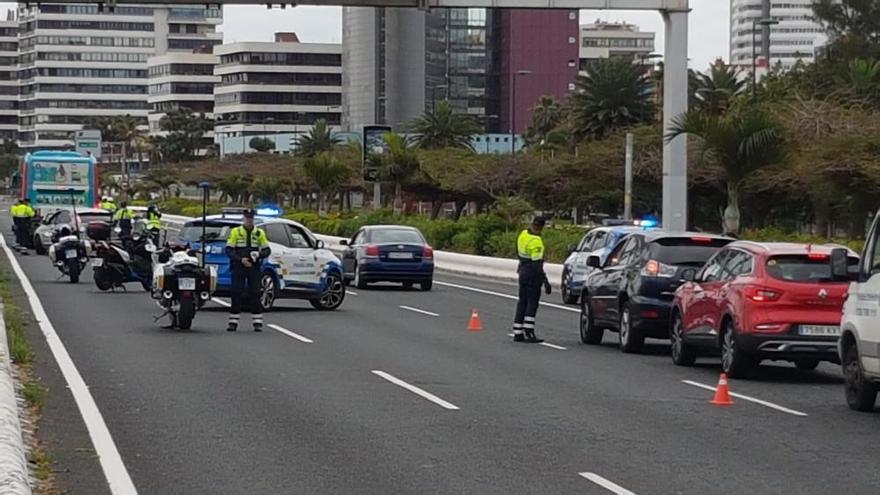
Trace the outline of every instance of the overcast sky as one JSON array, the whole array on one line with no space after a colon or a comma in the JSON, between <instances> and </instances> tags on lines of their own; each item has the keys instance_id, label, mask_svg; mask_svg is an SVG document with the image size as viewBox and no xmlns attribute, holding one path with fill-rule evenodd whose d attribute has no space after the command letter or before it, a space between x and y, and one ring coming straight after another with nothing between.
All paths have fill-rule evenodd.
<instances>
[{"instance_id":1,"label":"overcast sky","mask_svg":"<svg viewBox=\"0 0 880 495\"><path fill-rule=\"evenodd\" d=\"M225 34L224 41L270 41L275 31L295 31L302 42L341 42L341 9L337 7L323 7L301 6L285 10L273 9L269 15L265 7L247 6L225 6L224 23L221 29ZM691 67L702 70L717 57L729 59L729 2L725 0L691 0L692 11L689 24L689 56L691 60ZM638 25L642 31L652 31L656 33L656 51L662 53L663 45L663 22L659 13L646 11L584 11L580 15L581 24L591 23L597 19L608 21L625 21Z\"/></svg>"}]
</instances>

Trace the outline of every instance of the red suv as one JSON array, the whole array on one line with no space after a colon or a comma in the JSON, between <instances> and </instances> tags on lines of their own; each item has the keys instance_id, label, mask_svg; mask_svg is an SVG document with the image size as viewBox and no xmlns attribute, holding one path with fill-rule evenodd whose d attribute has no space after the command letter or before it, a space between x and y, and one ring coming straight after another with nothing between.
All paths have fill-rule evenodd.
<instances>
[{"instance_id":1,"label":"red suv","mask_svg":"<svg viewBox=\"0 0 880 495\"><path fill-rule=\"evenodd\" d=\"M747 377L765 359L793 361L799 369L812 370L822 361L839 362L837 347L843 303L848 289L848 282L832 281L830 255L835 246L737 241L729 245L712 257L695 276L676 291L670 330L673 360L677 365L690 366L701 353L721 354L723 371L732 377ZM850 250L849 265L853 274L858 270L858 256Z\"/></svg>"}]
</instances>

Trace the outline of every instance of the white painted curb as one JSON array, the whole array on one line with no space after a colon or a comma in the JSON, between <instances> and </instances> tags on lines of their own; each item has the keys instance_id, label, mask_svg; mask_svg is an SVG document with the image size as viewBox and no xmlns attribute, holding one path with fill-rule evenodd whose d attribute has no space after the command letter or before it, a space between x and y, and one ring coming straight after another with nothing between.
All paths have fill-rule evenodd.
<instances>
[{"instance_id":1,"label":"white painted curb","mask_svg":"<svg viewBox=\"0 0 880 495\"><path fill-rule=\"evenodd\" d=\"M7 495L30 495L31 491L28 481L28 472L26 456L20 425L20 419L17 404L11 366L11 357L8 349L6 328L2 312L2 304L0 304L0 493Z\"/></svg>"}]
</instances>

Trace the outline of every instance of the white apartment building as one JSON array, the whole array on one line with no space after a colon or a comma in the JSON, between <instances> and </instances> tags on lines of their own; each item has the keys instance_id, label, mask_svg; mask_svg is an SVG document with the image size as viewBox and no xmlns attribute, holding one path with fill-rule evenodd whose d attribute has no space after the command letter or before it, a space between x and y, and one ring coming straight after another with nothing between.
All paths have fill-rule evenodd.
<instances>
[{"instance_id":1,"label":"white apartment building","mask_svg":"<svg viewBox=\"0 0 880 495\"><path fill-rule=\"evenodd\" d=\"M580 65L580 70L584 71L589 64L597 60L615 57L626 57L635 60L644 60L648 63L649 55L654 53L655 33L642 31L635 25L624 23L610 23L597 20L594 24L580 25L580 47L579 51Z\"/></svg>"},{"instance_id":2,"label":"white apartment building","mask_svg":"<svg viewBox=\"0 0 880 495\"><path fill-rule=\"evenodd\" d=\"M770 26L770 59L766 62L762 56L762 26L756 26L754 36L758 67L774 66L778 63L782 64L783 69L789 69L799 61L811 64L815 59L815 50L827 42L827 35L823 27L813 19L812 0L770 0L770 17L780 23ZM730 63L739 66L746 71L751 72L753 48L753 22L764 17L762 9L764 0L731 0L730 33Z\"/></svg>"},{"instance_id":3,"label":"white apartment building","mask_svg":"<svg viewBox=\"0 0 880 495\"><path fill-rule=\"evenodd\" d=\"M148 93L149 113L148 118L151 135L163 135L159 125L160 119L170 111L185 108L209 118L213 119L214 97L214 88L221 78L213 74L219 59L211 53L170 53L148 59Z\"/></svg>"},{"instance_id":4,"label":"white apartment building","mask_svg":"<svg viewBox=\"0 0 880 495\"><path fill-rule=\"evenodd\" d=\"M90 4L20 3L18 11L21 91L19 137L22 146L26 148L64 148L73 146L72 134L97 117L129 115L138 119L146 128L149 109L147 98L147 61L150 57L171 52L192 52L194 48L209 48L222 42L222 34L216 32L216 25L223 21L221 8L199 5L117 5L113 8Z\"/></svg>"},{"instance_id":5,"label":"white apartment building","mask_svg":"<svg viewBox=\"0 0 880 495\"><path fill-rule=\"evenodd\" d=\"M306 133L319 119L324 119L337 131L340 122L342 81L341 44L299 43L294 33L277 33L275 42L248 42L227 44L215 47L214 54L220 59L214 73L221 79L214 92L215 135L220 137L259 135L270 133Z\"/></svg>"},{"instance_id":6,"label":"white apartment building","mask_svg":"<svg viewBox=\"0 0 880 495\"><path fill-rule=\"evenodd\" d=\"M19 91L18 74L18 26L16 21L12 20L0 21L0 141L8 140L13 141L17 140L18 118L18 95Z\"/></svg>"}]
</instances>

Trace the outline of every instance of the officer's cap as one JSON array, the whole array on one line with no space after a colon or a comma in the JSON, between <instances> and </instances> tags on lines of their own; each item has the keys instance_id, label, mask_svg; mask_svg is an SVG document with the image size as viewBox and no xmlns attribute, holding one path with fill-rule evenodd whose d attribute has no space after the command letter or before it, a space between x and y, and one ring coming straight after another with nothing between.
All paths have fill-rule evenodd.
<instances>
[{"instance_id":1,"label":"officer's cap","mask_svg":"<svg viewBox=\"0 0 880 495\"><path fill-rule=\"evenodd\" d=\"M533 218L532 224L536 226L543 227L546 225L546 220L547 219L542 216L538 216Z\"/></svg>"},{"instance_id":2,"label":"officer's cap","mask_svg":"<svg viewBox=\"0 0 880 495\"><path fill-rule=\"evenodd\" d=\"M246 209L242 211L242 213L243 217L250 218L254 218L256 213L255 210L251 209Z\"/></svg>"}]
</instances>

